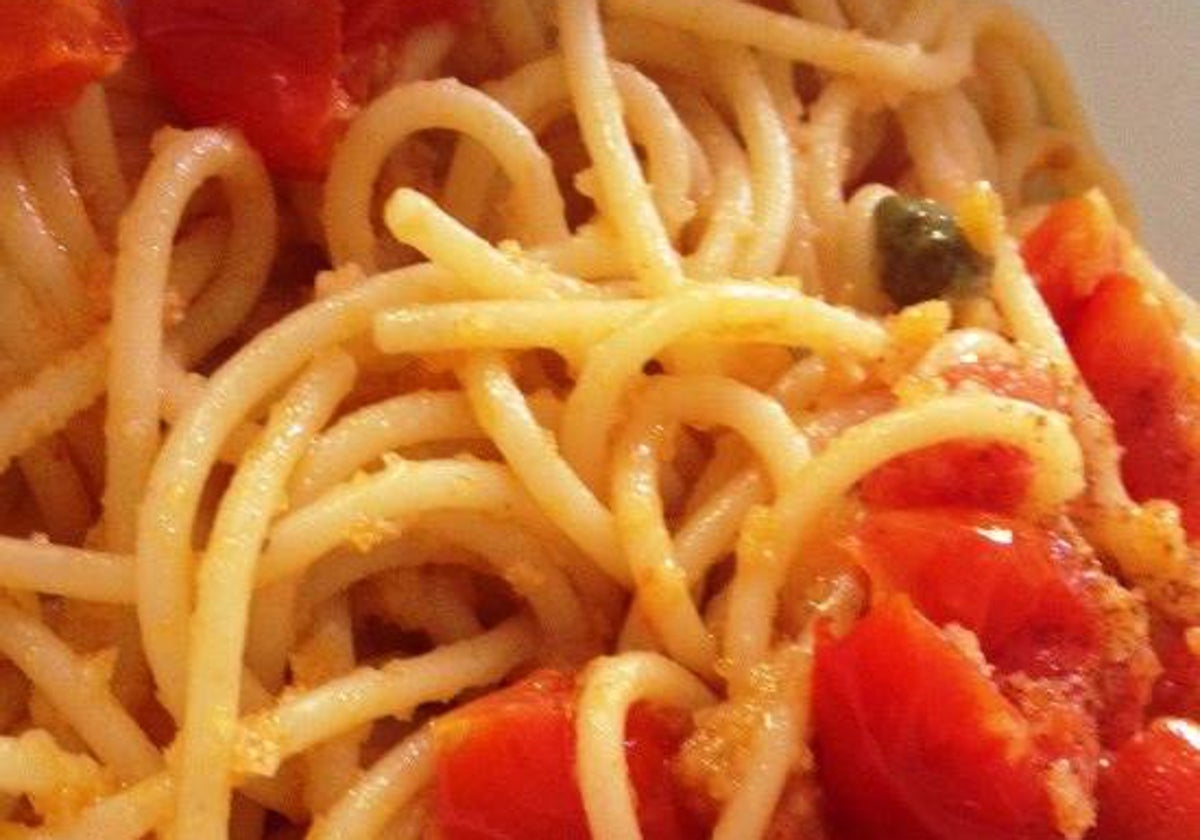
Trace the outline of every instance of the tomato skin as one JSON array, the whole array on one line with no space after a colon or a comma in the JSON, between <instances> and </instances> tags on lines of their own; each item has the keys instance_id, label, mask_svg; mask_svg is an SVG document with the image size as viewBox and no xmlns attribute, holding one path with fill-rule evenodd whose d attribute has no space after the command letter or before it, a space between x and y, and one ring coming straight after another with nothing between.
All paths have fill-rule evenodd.
<instances>
[{"instance_id":1,"label":"tomato skin","mask_svg":"<svg viewBox=\"0 0 1200 840\"><path fill-rule=\"evenodd\" d=\"M906 594L936 624L954 623L973 632L1008 697L1029 699L1032 705L1019 704L1027 719L1049 735L1044 753L1068 757L1084 777L1091 775L1099 744L1118 746L1142 727L1159 672L1158 662L1133 601L1117 582L1087 564L1086 558L1067 538L1035 525L994 512L938 508L869 511L847 542L853 557L867 573L877 598L896 593ZM1192 684L1200 701L1199 675Z\"/></svg>"},{"instance_id":2,"label":"tomato skin","mask_svg":"<svg viewBox=\"0 0 1200 840\"><path fill-rule=\"evenodd\" d=\"M433 799L434 818L439 828L437 836L446 840L516 836L519 829L532 838L588 838L588 828L580 796L571 773L562 771L574 765L573 723L569 712L574 687L564 674L540 674L517 686L486 697L452 716L454 729L448 732L445 723L439 722L437 733L439 744ZM524 803L517 815L514 800Z\"/></svg>"},{"instance_id":3,"label":"tomato skin","mask_svg":"<svg viewBox=\"0 0 1200 840\"><path fill-rule=\"evenodd\" d=\"M939 506L953 506L1008 512L1015 512L1024 500L1034 477L1034 465L1024 451L1012 445L986 441L964 440L946 442L907 453L885 463L866 476L860 486L860 496L868 506L883 508L909 508ZM1019 366L1004 362L986 360L952 366L940 374L952 389L967 383L982 386L992 393L1056 409L1061 407L1061 396L1056 382L1047 370L1029 365Z\"/></svg>"},{"instance_id":4,"label":"tomato skin","mask_svg":"<svg viewBox=\"0 0 1200 840\"><path fill-rule=\"evenodd\" d=\"M1054 204L1044 221L1026 237L1021 250L1042 294L1064 334L1088 387L1113 419L1118 440L1125 450L1121 463L1124 482L1135 500L1166 499L1179 504L1189 536L1200 537L1200 385L1192 381L1185 347L1167 310L1133 278L1123 275L1124 237L1109 206L1099 197L1087 196Z\"/></svg>"},{"instance_id":5,"label":"tomato skin","mask_svg":"<svg viewBox=\"0 0 1200 840\"><path fill-rule=\"evenodd\" d=\"M1099 820L1092 840L1181 840L1200 836L1200 725L1181 719L1160 719L1128 741L1103 768L1098 788L1100 801Z\"/></svg>"},{"instance_id":6,"label":"tomato skin","mask_svg":"<svg viewBox=\"0 0 1200 840\"><path fill-rule=\"evenodd\" d=\"M1028 269L1037 281L1041 293L1056 321L1068 336L1073 331L1082 307L1102 278L1121 269L1123 254L1119 228L1112 210L1102 199L1090 195L1064 200L1053 205L1045 218L1022 242L1021 252Z\"/></svg>"},{"instance_id":7,"label":"tomato skin","mask_svg":"<svg viewBox=\"0 0 1200 840\"><path fill-rule=\"evenodd\" d=\"M586 840L590 837L580 792L575 779L574 682L567 674L544 671L468 705L440 720L435 729L438 745L432 800L433 836L441 840ZM646 840L699 840L706 835L705 828L688 808L683 793L673 776L671 762L686 732L682 722L663 711L638 704L631 709L626 729L626 750L632 784L637 794L639 822Z\"/></svg>"},{"instance_id":8,"label":"tomato skin","mask_svg":"<svg viewBox=\"0 0 1200 840\"><path fill-rule=\"evenodd\" d=\"M974 632L988 661L1003 673L1021 671L1032 677L1065 676L1096 665L1100 643L1101 617L1083 588L1082 569L1069 543L1044 529L1003 515L967 510L935 509L871 512L855 534L856 555L878 592L907 594L924 615L940 626L954 622Z\"/></svg>"},{"instance_id":9,"label":"tomato skin","mask_svg":"<svg viewBox=\"0 0 1200 840\"><path fill-rule=\"evenodd\" d=\"M132 41L113 0L0 0L0 19L3 23L3 35L0 39L0 125L8 125L68 105L86 85L113 72L132 48Z\"/></svg>"},{"instance_id":10,"label":"tomato skin","mask_svg":"<svg viewBox=\"0 0 1200 840\"><path fill-rule=\"evenodd\" d=\"M1172 500L1180 506L1187 533L1200 537L1200 387L1190 379L1186 351L1170 316L1163 305L1131 278L1117 273L1102 280L1082 311L1070 344L1078 366L1091 391L1113 420L1117 436L1125 451L1121 463L1122 475L1131 495L1138 501L1157 498Z\"/></svg>"},{"instance_id":11,"label":"tomato skin","mask_svg":"<svg viewBox=\"0 0 1200 840\"><path fill-rule=\"evenodd\" d=\"M834 836L852 840L1045 840L1056 837L1029 730L1019 711L994 686L979 666L953 645L934 624L922 617L905 597L883 600L842 639L823 638L819 643L813 681L814 740L818 771Z\"/></svg>"},{"instance_id":12,"label":"tomato skin","mask_svg":"<svg viewBox=\"0 0 1200 840\"><path fill-rule=\"evenodd\" d=\"M474 10L474 0L349 0L345 4L340 0L135 0L133 24L154 73L180 111L194 124L231 125L241 130L275 170L291 176L313 178L322 175L351 110L351 99L342 80L364 95L372 48L401 39L412 27L439 20L462 20Z\"/></svg>"},{"instance_id":13,"label":"tomato skin","mask_svg":"<svg viewBox=\"0 0 1200 840\"><path fill-rule=\"evenodd\" d=\"M348 103L337 81L341 43L341 12L338 0L138 0L133 15L134 28L152 69L176 106L195 124L232 125L240 129L274 169L296 176L317 176L324 170Z\"/></svg>"}]
</instances>

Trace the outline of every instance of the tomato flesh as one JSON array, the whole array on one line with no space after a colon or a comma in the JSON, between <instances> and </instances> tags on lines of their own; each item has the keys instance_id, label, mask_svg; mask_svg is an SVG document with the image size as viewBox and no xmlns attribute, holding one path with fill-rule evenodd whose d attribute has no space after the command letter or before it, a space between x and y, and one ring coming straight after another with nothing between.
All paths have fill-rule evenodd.
<instances>
[{"instance_id":1,"label":"tomato flesh","mask_svg":"<svg viewBox=\"0 0 1200 840\"><path fill-rule=\"evenodd\" d=\"M1117 437L1125 451L1121 464L1123 478L1131 495L1138 500L1167 499L1179 504L1189 535L1200 536L1200 387L1189 376L1186 352L1173 322L1163 306L1133 279L1116 273L1101 281L1082 311L1069 343L1081 372L1095 396L1113 420Z\"/></svg>"},{"instance_id":2,"label":"tomato flesh","mask_svg":"<svg viewBox=\"0 0 1200 840\"><path fill-rule=\"evenodd\" d=\"M1124 267L1124 245L1120 229L1109 206L1096 196L1086 196L1053 205L1044 221L1027 236L1021 248L1024 258L1069 345L1087 385L1113 420L1117 437L1125 452L1121 462L1123 479L1135 500L1166 499L1179 504L1189 536L1200 537L1200 389L1190 372L1186 348L1168 311L1134 279L1121 273Z\"/></svg>"},{"instance_id":3,"label":"tomato flesh","mask_svg":"<svg viewBox=\"0 0 1200 840\"><path fill-rule=\"evenodd\" d=\"M539 672L522 682L470 704L439 721L436 731L438 746L432 799L434 834L440 840L586 840L590 836L581 796L575 779L574 680L559 672ZM672 761L687 731L683 723L665 711L640 704L631 709L626 729L626 752L632 783L637 796L639 822L646 840L689 840L706 836L705 828L687 804L685 793L673 776Z\"/></svg>"},{"instance_id":4,"label":"tomato flesh","mask_svg":"<svg viewBox=\"0 0 1200 840\"><path fill-rule=\"evenodd\" d=\"M1119 228L1111 208L1099 198L1091 195L1064 200L1053 205L1045 218L1023 241L1021 252L1028 269L1036 279L1041 293L1059 326L1069 335L1073 331L1082 307L1100 280L1105 276L1120 269L1122 264L1122 247Z\"/></svg>"},{"instance_id":5,"label":"tomato flesh","mask_svg":"<svg viewBox=\"0 0 1200 840\"><path fill-rule=\"evenodd\" d=\"M1126 743L1103 768L1098 788L1100 802L1099 819L1093 840L1181 840L1200 836L1200 725L1181 719L1160 719Z\"/></svg>"},{"instance_id":6,"label":"tomato flesh","mask_svg":"<svg viewBox=\"0 0 1200 840\"><path fill-rule=\"evenodd\" d=\"M856 533L857 556L878 591L906 593L925 616L940 625L954 622L974 632L989 663L1003 672L1021 671L1031 676L1063 676L1094 665L1100 643L1101 618L1082 587L1082 572L1070 544L1046 530L1009 517L978 511L938 509L871 512Z\"/></svg>"},{"instance_id":7,"label":"tomato flesh","mask_svg":"<svg viewBox=\"0 0 1200 840\"><path fill-rule=\"evenodd\" d=\"M8 125L69 104L87 84L102 78L115 70L133 46L116 4L110 0L0 0L0 17L3 33L0 37L0 125Z\"/></svg>"},{"instance_id":8,"label":"tomato flesh","mask_svg":"<svg viewBox=\"0 0 1200 840\"><path fill-rule=\"evenodd\" d=\"M341 43L341 9L337 0L138 0L133 19L139 41L154 72L175 105L194 123L206 125L231 125L241 130L272 167L292 175L311 176L320 175L330 154L347 103L337 81Z\"/></svg>"},{"instance_id":9,"label":"tomato flesh","mask_svg":"<svg viewBox=\"0 0 1200 840\"><path fill-rule=\"evenodd\" d=\"M860 485L860 496L868 505L883 508L902 508L952 506L1010 512L1017 510L1026 497L1034 476L1034 465L1026 453L1018 447L996 442L965 440L946 442L914 451L892 459L871 472ZM994 394L1022 400L1049 408L1059 408L1061 399L1055 380L1043 369L994 361L981 361L956 365L942 372L941 376L953 388L969 382L982 386Z\"/></svg>"},{"instance_id":10,"label":"tomato flesh","mask_svg":"<svg viewBox=\"0 0 1200 840\"><path fill-rule=\"evenodd\" d=\"M884 508L916 508L949 505L1009 512L1015 511L1025 498L1034 476L1034 466L1025 452L1011 445L979 441L950 441L897 456L871 472L860 485L860 498L870 506Z\"/></svg>"},{"instance_id":11,"label":"tomato flesh","mask_svg":"<svg viewBox=\"0 0 1200 840\"><path fill-rule=\"evenodd\" d=\"M881 602L842 639L823 638L819 644L813 682L814 741L819 775L834 836L854 840L1039 840L1056 836L1031 734L1019 710L991 683L984 671L902 596Z\"/></svg>"},{"instance_id":12,"label":"tomato flesh","mask_svg":"<svg viewBox=\"0 0 1200 840\"><path fill-rule=\"evenodd\" d=\"M326 170L332 149L351 111L351 100L341 81L361 74L359 61L370 48L402 38L412 27L440 19L459 20L474 7L468 0L352 0L344 5L340 0L137 0L133 19L137 35L154 72L176 106L193 124L230 125L240 129L274 169L291 176L318 177Z\"/></svg>"}]
</instances>

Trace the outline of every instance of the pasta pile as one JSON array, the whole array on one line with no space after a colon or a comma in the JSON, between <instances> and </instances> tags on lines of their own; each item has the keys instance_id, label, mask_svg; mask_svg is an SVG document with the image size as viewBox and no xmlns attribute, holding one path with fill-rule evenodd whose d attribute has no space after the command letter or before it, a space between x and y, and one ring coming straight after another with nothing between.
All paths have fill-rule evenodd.
<instances>
[{"instance_id":1,"label":"pasta pile","mask_svg":"<svg viewBox=\"0 0 1200 840\"><path fill-rule=\"evenodd\" d=\"M1119 453L1018 253L1017 240L1053 198L1098 188L1131 225L1123 190L1095 148L1053 49L1008 7L979 2L660 0L493 0L474 26L429 25L412 35L389 83L351 122L322 184L274 178L235 130L177 127L137 60L66 110L0 134L0 491L0 811L4 838L393 838L422 836L439 715L538 666L580 671L576 774L594 838L641 837L622 746L627 711L642 700L696 712L725 743L713 837L764 838L780 808L800 809L813 772L807 692L818 625L847 626L864 606L863 585L830 536L856 515L858 483L895 456L954 439L991 439L1025 450L1035 466L1024 514L1070 518L1151 599L1193 623L1188 547L1175 513L1129 500L1116 465ZM896 308L882 286L874 222L879 203L900 191L947 205L988 266L985 294ZM987 392L930 386L940 371L978 357L1030 361L1049 369L1071 396L1063 412ZM1198 322L1193 306L1139 254L1139 276L1190 330ZM718 725L723 715L753 721L736 735Z\"/></svg>"}]
</instances>

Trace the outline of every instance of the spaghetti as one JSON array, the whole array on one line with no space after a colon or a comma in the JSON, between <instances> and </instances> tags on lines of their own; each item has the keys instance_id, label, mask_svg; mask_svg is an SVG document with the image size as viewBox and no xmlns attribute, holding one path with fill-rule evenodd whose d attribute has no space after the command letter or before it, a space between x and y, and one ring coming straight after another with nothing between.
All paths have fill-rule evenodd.
<instances>
[{"instance_id":1,"label":"spaghetti","mask_svg":"<svg viewBox=\"0 0 1200 840\"><path fill-rule=\"evenodd\" d=\"M1010 8L984 1L492 0L470 15L412 12L405 37L371 53L368 90L316 183L320 136L290 138L286 160L255 125L180 127L171 79L154 39L170 1L141 3L144 39L119 73L17 121L0 131L0 828L3 838L591 838L1126 837L1097 763L1152 734L1150 717L1189 712L1159 695L1171 635L1187 671L1200 614L1195 554L1199 466L1174 483L1139 472L1146 408L1135 423L1086 321L1109 295L1148 300L1175 343L1149 382L1176 417L1200 405L1195 396L1196 307L1134 245L1127 196L1092 141L1063 69L1042 35ZM943 565L980 543L1050 546L1036 598L1058 598L1054 623L1081 610L1080 628L1041 633L1035 658L929 582L876 546L918 518L944 517L909 545L935 545L978 515ZM888 666L853 670L885 626L892 661L946 697L950 745L976 744L971 784L927 755L929 813L915 818L888 785L910 783L870 715ZM885 206L960 237L975 287L896 307L878 221ZM547 772L545 814L522 817L523 788L490 740L530 751L525 773ZM1073 212L1072 229L1109 237L1104 278L1082 276L1098 257L1053 232ZM973 592L1021 628L1043 620L1009 588ZM1036 731L1060 701L1078 723L1078 751ZM1019 738L970 728L984 701L1030 729ZM570 753L562 774L539 768L526 724ZM1200 451L1163 418L1152 440L1194 466ZM927 280L929 238L898 243ZM1019 813L990 813L993 773ZM860 764L859 737L875 737L883 765ZM911 708L884 728L931 726ZM1026 584L1044 559L1040 549L1022 559ZM1093 692L1060 700L1066 682ZM1055 297L1062 275L1079 299Z\"/></svg>"}]
</instances>

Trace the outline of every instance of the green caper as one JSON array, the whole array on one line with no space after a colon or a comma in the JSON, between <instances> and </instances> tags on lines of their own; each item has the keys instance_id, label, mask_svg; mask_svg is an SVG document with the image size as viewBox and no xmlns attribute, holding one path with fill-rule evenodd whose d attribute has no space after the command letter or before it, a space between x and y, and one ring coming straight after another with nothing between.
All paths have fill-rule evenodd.
<instances>
[{"instance_id":1,"label":"green caper","mask_svg":"<svg viewBox=\"0 0 1200 840\"><path fill-rule=\"evenodd\" d=\"M883 290L899 305L906 306L941 297L962 297L980 292L985 281L986 261L971 245L949 211L939 203L925 199L890 196L877 205L874 216Z\"/></svg>"}]
</instances>

